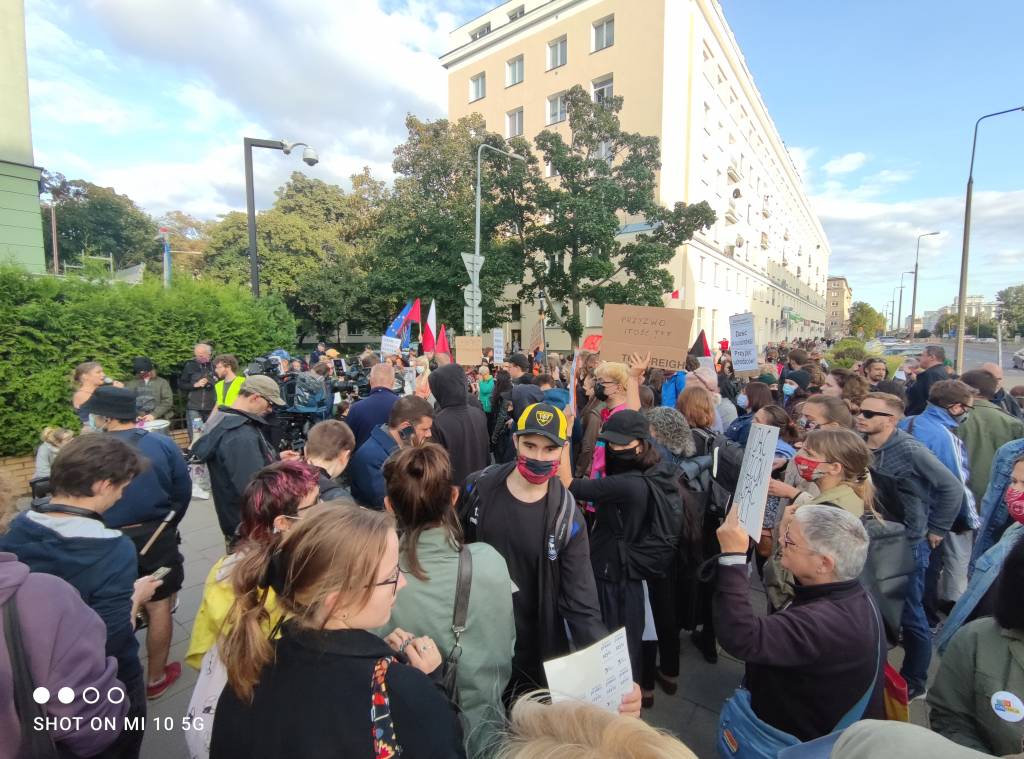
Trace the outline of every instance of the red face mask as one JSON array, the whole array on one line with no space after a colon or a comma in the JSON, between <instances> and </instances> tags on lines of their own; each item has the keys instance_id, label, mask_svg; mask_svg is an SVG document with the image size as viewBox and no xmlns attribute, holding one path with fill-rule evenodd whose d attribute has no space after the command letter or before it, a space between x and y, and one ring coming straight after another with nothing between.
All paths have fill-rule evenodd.
<instances>
[{"instance_id":1,"label":"red face mask","mask_svg":"<svg viewBox=\"0 0 1024 759\"><path fill-rule=\"evenodd\" d=\"M517 469L524 479L531 483L536 485L545 483L557 474L560 461L556 459L552 461L543 461L532 459L519 455L517 458Z\"/></svg>"},{"instance_id":2,"label":"red face mask","mask_svg":"<svg viewBox=\"0 0 1024 759\"><path fill-rule=\"evenodd\" d=\"M1014 490L1012 487L1007 489L1004 499L1007 505L1010 516L1018 523L1024 524L1024 491Z\"/></svg>"},{"instance_id":3,"label":"red face mask","mask_svg":"<svg viewBox=\"0 0 1024 759\"><path fill-rule=\"evenodd\" d=\"M821 466L827 462L815 461L810 459L802 455L798 455L793 459L800 475L805 481L812 482L818 480L824 474L819 471Z\"/></svg>"}]
</instances>

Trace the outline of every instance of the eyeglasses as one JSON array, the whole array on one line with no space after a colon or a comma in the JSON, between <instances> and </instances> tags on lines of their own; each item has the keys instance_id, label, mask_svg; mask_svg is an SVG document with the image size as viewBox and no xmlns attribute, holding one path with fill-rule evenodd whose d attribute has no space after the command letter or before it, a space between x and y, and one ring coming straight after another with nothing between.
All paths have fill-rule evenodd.
<instances>
[{"instance_id":1,"label":"eyeglasses","mask_svg":"<svg viewBox=\"0 0 1024 759\"><path fill-rule=\"evenodd\" d=\"M817 554L817 552L807 547L797 544L790 538L788 530L783 537L783 545L786 550L793 549L799 549L807 552L811 554Z\"/></svg>"},{"instance_id":2,"label":"eyeglasses","mask_svg":"<svg viewBox=\"0 0 1024 759\"><path fill-rule=\"evenodd\" d=\"M874 418L878 416L885 417L892 417L896 415L886 412L877 411L873 411L865 409L861 409L858 413L858 416L862 417L869 420Z\"/></svg>"},{"instance_id":3,"label":"eyeglasses","mask_svg":"<svg viewBox=\"0 0 1024 759\"><path fill-rule=\"evenodd\" d=\"M393 595L397 595L397 587L400 577L403 573L402 567L397 567L392 577L384 581L374 583L372 587L378 587L382 586L393 585Z\"/></svg>"}]
</instances>

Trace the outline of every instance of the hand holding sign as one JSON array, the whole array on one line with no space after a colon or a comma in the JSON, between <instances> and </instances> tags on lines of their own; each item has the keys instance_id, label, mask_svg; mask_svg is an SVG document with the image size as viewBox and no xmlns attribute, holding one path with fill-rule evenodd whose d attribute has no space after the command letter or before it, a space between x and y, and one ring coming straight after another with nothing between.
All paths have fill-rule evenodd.
<instances>
[{"instance_id":1,"label":"hand holding sign","mask_svg":"<svg viewBox=\"0 0 1024 759\"><path fill-rule=\"evenodd\" d=\"M739 507L734 503L726 518L717 530L717 536L723 553L744 553L748 550L750 538L746 530L739 522Z\"/></svg>"},{"instance_id":2,"label":"hand holding sign","mask_svg":"<svg viewBox=\"0 0 1024 759\"><path fill-rule=\"evenodd\" d=\"M639 353L633 353L629 359L629 371L630 375L638 379L642 378L647 370L650 366L652 358L651 352L647 352L644 357Z\"/></svg>"}]
</instances>

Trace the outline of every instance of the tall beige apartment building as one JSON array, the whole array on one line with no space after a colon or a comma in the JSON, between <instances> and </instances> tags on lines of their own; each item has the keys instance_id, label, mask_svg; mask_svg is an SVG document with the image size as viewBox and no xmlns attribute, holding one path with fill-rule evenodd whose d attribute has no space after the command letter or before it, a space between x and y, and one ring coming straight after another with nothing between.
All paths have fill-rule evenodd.
<instances>
[{"instance_id":1,"label":"tall beige apartment building","mask_svg":"<svg viewBox=\"0 0 1024 759\"><path fill-rule=\"evenodd\" d=\"M849 334L850 309L852 304L852 291L845 277L829 276L827 283L826 332L828 337L841 337Z\"/></svg>"},{"instance_id":2,"label":"tall beige apartment building","mask_svg":"<svg viewBox=\"0 0 1024 759\"><path fill-rule=\"evenodd\" d=\"M562 93L579 83L596 97L623 95L622 128L660 138L663 151L658 195L662 204L709 202L719 218L714 227L680 248L669 268L682 299L665 299L666 304L695 310L694 334L702 327L713 340L728 335L728 317L734 313L753 312L760 342L824 335L829 245L803 189L802 182L760 96L717 0L511 0L451 32L448 51L441 59L449 74L449 118L456 119L477 111L485 117L488 129L509 137L521 134L531 139L545 128L569 134ZM523 305L520 320L510 325L511 339L529 334L537 318L536 307ZM583 317L587 333L601 330L601 309L591 306ZM548 329L548 344L555 350L568 347L568 335Z\"/></svg>"}]
</instances>

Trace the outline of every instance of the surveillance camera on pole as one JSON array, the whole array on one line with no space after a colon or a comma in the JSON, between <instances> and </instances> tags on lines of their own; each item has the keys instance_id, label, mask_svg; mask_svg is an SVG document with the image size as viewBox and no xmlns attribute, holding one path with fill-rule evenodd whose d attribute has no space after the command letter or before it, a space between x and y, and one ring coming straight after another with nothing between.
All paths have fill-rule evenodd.
<instances>
[{"instance_id":1,"label":"surveillance camera on pole","mask_svg":"<svg viewBox=\"0 0 1024 759\"><path fill-rule=\"evenodd\" d=\"M315 149L304 143L292 143L282 140L282 150L287 155L291 154L292 150L297 147L303 147L302 160L311 167L316 165L319 161L318 155Z\"/></svg>"}]
</instances>

